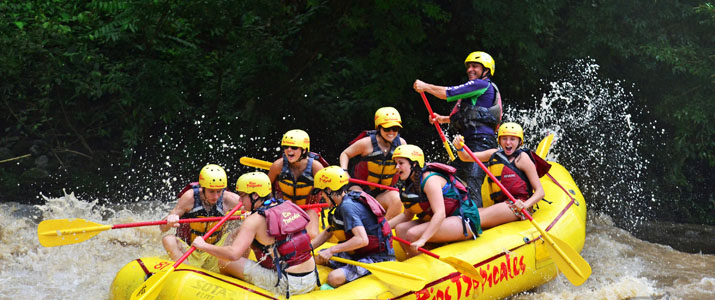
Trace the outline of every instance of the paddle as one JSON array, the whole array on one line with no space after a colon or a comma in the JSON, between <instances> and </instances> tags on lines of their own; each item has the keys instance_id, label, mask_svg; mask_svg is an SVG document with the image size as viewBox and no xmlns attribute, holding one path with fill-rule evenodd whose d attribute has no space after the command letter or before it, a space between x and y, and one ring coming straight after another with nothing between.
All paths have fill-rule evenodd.
<instances>
[{"instance_id":1,"label":"paddle","mask_svg":"<svg viewBox=\"0 0 715 300\"><path fill-rule=\"evenodd\" d=\"M414 265L396 261L390 261L375 263L363 263L334 256L329 259L343 263L358 266L367 269L379 279L382 281L392 285L398 285L411 291L417 291L422 289L425 285L427 281L421 274L428 274L426 267Z\"/></svg>"},{"instance_id":2,"label":"paddle","mask_svg":"<svg viewBox=\"0 0 715 300\"><path fill-rule=\"evenodd\" d=\"M130 300L145 299L155 299L160 291L166 278L196 249L193 245L189 250L173 265L156 273L148 278L144 283L134 290L131 296ZM206 239L212 235L217 230L242 206L241 205L237 205L202 237Z\"/></svg>"},{"instance_id":3,"label":"paddle","mask_svg":"<svg viewBox=\"0 0 715 300\"><path fill-rule=\"evenodd\" d=\"M449 144L449 143L444 135L442 130L439 124L439 122L435 121L432 123L434 124L447 151L451 161L455 161L455 157ZM430 115L430 118L433 119L435 118L435 115L424 93L425 92L420 92L420 94L425 105Z\"/></svg>"},{"instance_id":4,"label":"paddle","mask_svg":"<svg viewBox=\"0 0 715 300\"><path fill-rule=\"evenodd\" d=\"M545 245L550 255L553 259L557 267L573 285L578 286L582 284L590 275L592 270L589 264L569 245L556 237L550 235L535 223L531 215L523 208L522 213L526 216L534 227L540 232L542 237L545 241ZM510 201L514 202L516 201L509 191L504 187L488 169L474 154L467 146L463 144L464 149L472 158L500 188L503 193L508 197Z\"/></svg>"},{"instance_id":5,"label":"paddle","mask_svg":"<svg viewBox=\"0 0 715 300\"><path fill-rule=\"evenodd\" d=\"M163 225L167 223L167 220L131 223L123 224L105 225L81 219L72 218L70 219L64 219L44 220L38 226L38 238L42 246L47 247L52 247L79 243L88 240L104 230L138 227L158 225ZM224 217L207 217L205 218L198 218L180 219L177 223L211 222L219 221ZM301 208L306 209L322 207L328 207L329 203L319 203L317 204L300 205ZM228 220L237 220L243 216L232 216Z\"/></svg>"},{"instance_id":6,"label":"paddle","mask_svg":"<svg viewBox=\"0 0 715 300\"><path fill-rule=\"evenodd\" d=\"M446 263L450 265L454 268L461 273L469 276L476 280L481 281L482 279L479 273L475 267L471 264L463 260L453 257L442 257L421 247L417 250ZM403 239L396 236L391 237L398 241L407 245L412 245L409 241Z\"/></svg>"},{"instance_id":7,"label":"paddle","mask_svg":"<svg viewBox=\"0 0 715 300\"><path fill-rule=\"evenodd\" d=\"M167 220L131 223L123 224L105 225L81 219L70 218L72 219L64 219L44 220L38 226L38 238L42 246L46 247L50 247L80 243L93 237L104 230L147 226L160 225L167 224ZM208 217L206 218L199 218L181 219L178 223L211 222L220 220L224 217ZM229 217L232 220L240 219L242 215Z\"/></svg>"},{"instance_id":8,"label":"paddle","mask_svg":"<svg viewBox=\"0 0 715 300\"><path fill-rule=\"evenodd\" d=\"M552 133L545 137L538 145L535 152L537 155L543 159L546 159L546 157L550 149L550 147L554 139L555 135Z\"/></svg>"},{"instance_id":9,"label":"paddle","mask_svg":"<svg viewBox=\"0 0 715 300\"><path fill-rule=\"evenodd\" d=\"M246 157L245 156L240 158L240 163L247 166L263 169L267 170L270 169L271 164L270 162L254 158ZM382 189L390 190L399 191L397 188L380 184L353 178L350 178L349 181L354 183L371 186L376 187Z\"/></svg>"}]
</instances>

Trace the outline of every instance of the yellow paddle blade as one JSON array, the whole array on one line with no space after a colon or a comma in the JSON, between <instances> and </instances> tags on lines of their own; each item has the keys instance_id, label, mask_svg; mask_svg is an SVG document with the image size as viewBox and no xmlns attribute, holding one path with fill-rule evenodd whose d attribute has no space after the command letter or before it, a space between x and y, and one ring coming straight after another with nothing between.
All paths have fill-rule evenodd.
<instances>
[{"instance_id":1,"label":"yellow paddle blade","mask_svg":"<svg viewBox=\"0 0 715 300\"><path fill-rule=\"evenodd\" d=\"M268 170L271 167L272 163L263 160L247 157L246 158L245 156L240 158L240 163L247 166Z\"/></svg>"},{"instance_id":2,"label":"yellow paddle blade","mask_svg":"<svg viewBox=\"0 0 715 300\"><path fill-rule=\"evenodd\" d=\"M136 289L135 289L130 298L132 300L151 300L156 299L158 295L162 288L164 281L168 278L169 274L175 270L175 268L172 264L169 268L161 270L153 275L140 286Z\"/></svg>"},{"instance_id":3,"label":"yellow paddle blade","mask_svg":"<svg viewBox=\"0 0 715 300\"><path fill-rule=\"evenodd\" d=\"M590 265L571 246L556 237L550 235L539 227L535 222L531 221L534 226L538 229L544 239L544 243L551 257L554 261L557 267L573 285L578 286L584 283L590 275L592 271Z\"/></svg>"},{"instance_id":4,"label":"yellow paddle blade","mask_svg":"<svg viewBox=\"0 0 715 300\"><path fill-rule=\"evenodd\" d=\"M550 149L550 147L554 139L555 135L552 133L545 137L538 145L535 152L537 155L543 159L545 159Z\"/></svg>"},{"instance_id":5,"label":"yellow paddle blade","mask_svg":"<svg viewBox=\"0 0 715 300\"><path fill-rule=\"evenodd\" d=\"M454 161L455 159L455 157L450 146L448 141L446 140L445 139L443 143L446 150L447 151L450 158L450 161Z\"/></svg>"},{"instance_id":6,"label":"yellow paddle blade","mask_svg":"<svg viewBox=\"0 0 715 300\"><path fill-rule=\"evenodd\" d=\"M476 268L471 264L463 260L453 257L440 257L439 259L455 268L459 272L470 277L475 280L479 281L483 280Z\"/></svg>"},{"instance_id":7,"label":"yellow paddle blade","mask_svg":"<svg viewBox=\"0 0 715 300\"><path fill-rule=\"evenodd\" d=\"M390 261L367 264L334 256L330 258L335 261L358 266L367 269L379 279L384 282L393 285L397 285L411 291L417 291L422 289L428 281L420 274L428 274L427 268L423 266L417 266L395 261Z\"/></svg>"},{"instance_id":8,"label":"yellow paddle blade","mask_svg":"<svg viewBox=\"0 0 715 300\"><path fill-rule=\"evenodd\" d=\"M38 226L38 238L41 245L45 247L50 247L73 244L82 242L96 235L100 232L108 230L113 227L110 225L104 225L92 222L82 219L57 219L42 221Z\"/></svg>"}]
</instances>

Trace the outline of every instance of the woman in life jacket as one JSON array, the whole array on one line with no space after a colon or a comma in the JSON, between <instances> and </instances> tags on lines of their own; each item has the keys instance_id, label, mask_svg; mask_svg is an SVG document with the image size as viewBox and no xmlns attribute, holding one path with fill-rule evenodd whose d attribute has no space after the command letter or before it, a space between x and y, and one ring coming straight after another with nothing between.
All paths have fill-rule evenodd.
<instances>
[{"instance_id":1,"label":"woman in life jacket","mask_svg":"<svg viewBox=\"0 0 715 300\"><path fill-rule=\"evenodd\" d=\"M490 195L495 204L480 210L482 221L482 227L487 228L513 221L527 219L520 211L526 209L531 211L532 206L544 197L544 190L539 180L540 176L529 149L520 148L523 144L523 128L517 123L509 122L501 125L498 131L498 140L500 149L491 149L474 153L477 158L484 162L490 171L514 197L517 201L513 203L503 194L498 186L489 179L490 185ZM473 162L472 158L461 149L463 138L459 135L454 138L453 144L459 149L458 155L462 161Z\"/></svg>"},{"instance_id":2,"label":"woman in life jacket","mask_svg":"<svg viewBox=\"0 0 715 300\"><path fill-rule=\"evenodd\" d=\"M309 237L305 229L309 221L308 215L293 202L272 198L271 182L267 175L261 172L244 173L237 181L236 189L245 208L252 212L243 222L230 246L217 246L205 242L202 237L197 237L192 245L199 249L219 258L220 273L231 275L279 295L288 296L310 292L318 285L318 276ZM257 262L243 256L249 248L254 252Z\"/></svg>"},{"instance_id":3,"label":"woman in life jacket","mask_svg":"<svg viewBox=\"0 0 715 300\"><path fill-rule=\"evenodd\" d=\"M402 145L396 149L393 158L397 165L399 177L403 183L404 189L401 195L405 209L403 213L390 220L389 224L395 231L398 236L411 242L411 247L401 244L408 257L418 254L417 248L424 246L428 242L443 243L473 238L481 232L480 225L480 217L476 206L469 197L466 189L462 183L455 179L454 175L455 169L447 165L434 163L425 164L423 151L415 145ZM416 215L418 219L412 219Z\"/></svg>"},{"instance_id":4,"label":"woman in life jacket","mask_svg":"<svg viewBox=\"0 0 715 300\"><path fill-rule=\"evenodd\" d=\"M297 205L312 204L318 203L320 199L318 196L311 194L313 187L314 176L323 166L316 157L310 153L310 139L308 134L304 130L294 129L286 132L283 136L281 141L281 145L283 152L281 157L274 161L270 168L268 175L275 190L277 198L291 201ZM310 223L307 230L310 236L314 237L318 234L319 228L319 219L320 207L306 211L310 217Z\"/></svg>"},{"instance_id":5,"label":"woman in life jacket","mask_svg":"<svg viewBox=\"0 0 715 300\"><path fill-rule=\"evenodd\" d=\"M391 230L385 218L385 210L374 198L364 191L348 191L349 176L340 166L330 166L323 169L316 174L315 188L327 202L331 204L331 209L328 217L330 226L327 230L321 232L312 242L317 248L334 235L340 243L322 250L316 258L319 264L325 264L335 269L328 274L327 284L320 289L334 288L357 279L371 273L366 269L353 265L344 264L329 260L334 255L340 257L365 263L375 263L395 260L391 240Z\"/></svg>"},{"instance_id":6,"label":"woman in life jacket","mask_svg":"<svg viewBox=\"0 0 715 300\"><path fill-rule=\"evenodd\" d=\"M227 176L223 168L214 164L208 164L202 168L199 175L198 182L193 182L186 185L179 194L177 204L166 217L167 223L160 226L161 232L165 232L172 228L177 228L176 235L167 235L162 238L163 245L172 260L178 260L188 249L194 238L202 236L214 226L217 222L202 222L179 224L179 220L185 218L217 217L222 216L234 208L239 203L239 196L233 192L225 191L227 184ZM199 251L194 251L187 259L188 264L217 272L218 267L216 258ZM215 232L206 240L210 243L220 245L225 242L226 235L223 228Z\"/></svg>"},{"instance_id":7,"label":"woman in life jacket","mask_svg":"<svg viewBox=\"0 0 715 300\"><path fill-rule=\"evenodd\" d=\"M395 164L392 159L392 155L397 147L406 143L399 133L402 128L401 116L394 107L382 107L375 112L374 123L375 130L364 131L340 154L340 167L347 171L349 165L353 165L349 171L350 177L388 186L394 186L397 181ZM402 209L398 191L384 190L374 187L351 184L349 190L365 191L375 198L386 210L388 220L399 214Z\"/></svg>"}]
</instances>

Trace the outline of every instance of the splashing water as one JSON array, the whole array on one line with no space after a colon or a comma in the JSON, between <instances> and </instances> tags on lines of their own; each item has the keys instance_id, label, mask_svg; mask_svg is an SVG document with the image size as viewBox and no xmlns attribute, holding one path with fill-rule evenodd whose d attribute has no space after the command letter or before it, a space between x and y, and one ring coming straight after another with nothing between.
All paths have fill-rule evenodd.
<instances>
[{"instance_id":1,"label":"splashing water","mask_svg":"<svg viewBox=\"0 0 715 300\"><path fill-rule=\"evenodd\" d=\"M644 115L643 108L633 106L633 95L625 90L621 83L599 77L599 66L592 60L578 60L562 69L554 69L557 79L547 84L549 90L529 109L519 109L506 105L504 119L523 124L525 131L525 144L534 148L542 138L551 133L556 135L548 159L557 161L569 170L589 203L589 208L605 212L623 222L630 230L651 215L656 199L656 187L647 185L645 176L653 156L642 151L645 147L656 147L659 135L654 124L642 124L636 121Z\"/></svg>"}]
</instances>

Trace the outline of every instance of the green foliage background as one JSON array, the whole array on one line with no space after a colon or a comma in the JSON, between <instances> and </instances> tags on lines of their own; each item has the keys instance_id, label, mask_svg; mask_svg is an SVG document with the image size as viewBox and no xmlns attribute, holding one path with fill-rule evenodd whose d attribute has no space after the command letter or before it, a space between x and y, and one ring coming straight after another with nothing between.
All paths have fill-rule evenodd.
<instances>
[{"instance_id":1,"label":"green foliage background","mask_svg":"<svg viewBox=\"0 0 715 300\"><path fill-rule=\"evenodd\" d=\"M423 108L410 87L415 78L438 83L454 83L462 68L463 57L473 50L485 50L497 60L496 78L505 97L514 104L527 101L539 89L540 79L549 77L550 66L589 56L599 62L605 76L636 84L636 105L649 108L664 130L665 148L647 150L657 154L656 170L650 179L666 194L660 218L683 221L714 223L715 200L712 189L715 183L710 174L715 164L714 118L715 54L715 8L709 1L577 1L555 0L529 1L230 1L226 0L204 1L95 1L28 0L0 2L0 89L2 134L0 160L28 153L47 153L49 166L71 170L69 178L86 181L88 189L103 185L104 178L84 179L101 167L104 173L131 169L146 149L174 129L190 137L196 118L222 123L234 133L249 136L265 136L291 129L297 120L311 120L302 126L314 136L348 137L322 149L335 158L347 141L370 124L354 120L370 120L376 106L397 106L410 129L423 126ZM27 202L26 195L14 191L28 183L39 184L48 175L28 161L0 164L0 199ZM414 131L409 134L419 140L423 133ZM187 152L202 157L198 147Z\"/></svg>"}]
</instances>

